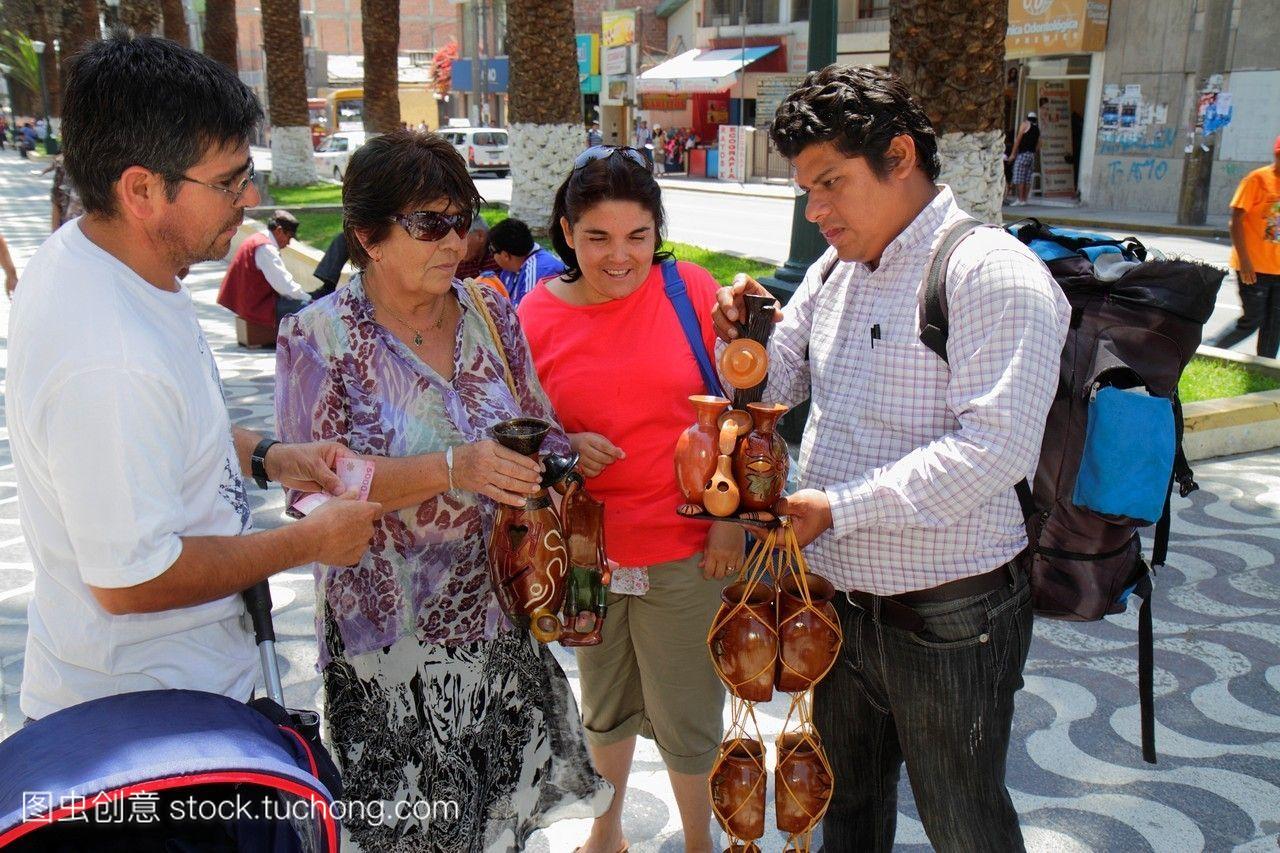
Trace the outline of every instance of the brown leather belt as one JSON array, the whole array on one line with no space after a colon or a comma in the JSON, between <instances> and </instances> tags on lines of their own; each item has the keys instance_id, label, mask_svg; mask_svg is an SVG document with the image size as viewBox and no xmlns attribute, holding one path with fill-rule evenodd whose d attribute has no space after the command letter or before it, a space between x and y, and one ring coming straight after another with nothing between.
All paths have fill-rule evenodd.
<instances>
[{"instance_id":1,"label":"brown leather belt","mask_svg":"<svg viewBox=\"0 0 1280 853\"><path fill-rule=\"evenodd\" d=\"M924 619L912 609L912 605L940 603L966 598L991 592L1012 584L1017 573L1025 572L1024 555L1020 555L1012 561L988 572L959 579L934 587L887 596L880 596L858 590L850 590L846 594L849 601L870 613L875 614L877 601L879 606L880 621L889 626L912 632L924 630Z\"/></svg>"}]
</instances>

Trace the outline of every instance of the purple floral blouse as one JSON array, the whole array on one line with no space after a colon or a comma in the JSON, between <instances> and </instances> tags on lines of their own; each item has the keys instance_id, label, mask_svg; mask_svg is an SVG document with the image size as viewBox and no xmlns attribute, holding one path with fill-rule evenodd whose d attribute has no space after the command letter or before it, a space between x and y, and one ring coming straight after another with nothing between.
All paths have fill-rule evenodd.
<instances>
[{"instance_id":1,"label":"purple floral blouse","mask_svg":"<svg viewBox=\"0 0 1280 853\"><path fill-rule=\"evenodd\" d=\"M499 356L483 317L475 310L465 287L455 281L454 289L463 309L455 340L453 382L448 382L373 319L373 308L357 275L350 284L281 323L277 352L276 411L279 439L288 442L336 440L364 455L402 457L442 451L450 446L489 438L488 429L499 421L523 414L558 424L544 445L544 451L567 452L567 441L539 382L513 306L492 288L480 288L507 353L520 400L514 400L506 384ZM412 634L424 642L450 645L490 639L512 627L499 608L488 577L486 545L496 506L490 499L459 489L385 516L377 523L370 549L356 567L316 566L317 600L328 601L347 654L364 654ZM316 625L322 669L329 661L324 638L322 608L317 607Z\"/></svg>"}]
</instances>

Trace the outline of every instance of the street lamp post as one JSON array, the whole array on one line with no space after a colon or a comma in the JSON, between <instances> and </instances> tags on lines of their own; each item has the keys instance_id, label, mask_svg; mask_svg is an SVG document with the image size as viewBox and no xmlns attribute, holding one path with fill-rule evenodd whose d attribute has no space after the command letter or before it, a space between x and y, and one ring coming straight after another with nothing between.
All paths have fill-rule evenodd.
<instances>
[{"instance_id":1,"label":"street lamp post","mask_svg":"<svg viewBox=\"0 0 1280 853\"><path fill-rule=\"evenodd\" d=\"M32 46L38 58L39 74L42 104L43 118L45 125L45 138L46 154L53 156L59 153L58 145L53 136L50 118L50 104L48 88L46 84L45 67L43 56L46 45L44 41L32 40Z\"/></svg>"},{"instance_id":2,"label":"street lamp post","mask_svg":"<svg viewBox=\"0 0 1280 853\"><path fill-rule=\"evenodd\" d=\"M774 277L762 282L776 297L785 302L795 291L810 265L828 248L816 225L805 219L805 202L798 198L795 203L792 223L790 257L784 265L776 270ZM812 0L810 11L808 45L808 71L819 70L836 61L837 19L837 3L833 0Z\"/></svg>"}]
</instances>

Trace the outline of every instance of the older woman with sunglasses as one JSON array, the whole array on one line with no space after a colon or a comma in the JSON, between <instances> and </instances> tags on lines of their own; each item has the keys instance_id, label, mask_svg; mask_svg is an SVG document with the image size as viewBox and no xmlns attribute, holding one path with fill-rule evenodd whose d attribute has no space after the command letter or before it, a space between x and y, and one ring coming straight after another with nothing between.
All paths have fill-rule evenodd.
<instances>
[{"instance_id":1,"label":"older woman with sunglasses","mask_svg":"<svg viewBox=\"0 0 1280 853\"><path fill-rule=\"evenodd\" d=\"M689 396L708 393L694 351L711 352L715 340L711 317L718 285L707 271L691 263L676 263L661 249L664 218L660 190L641 151L599 145L582 152L556 196L551 225L552 244L568 269L530 292L518 307L539 377L583 461L592 492L605 502L607 555L617 563L601 645L577 649L585 724L595 766L620 791L607 813L596 820L581 853L613 853L626 847L620 816L637 734L653 739L667 768L684 831L684 850L704 853L713 849L707 778L722 736L725 691L712 666L705 642L727 575L742 565L743 529L726 522L710 526L678 517L674 510L683 500L675 479L673 459L677 438L696 418ZM684 284L695 341L688 340L665 284L678 277Z\"/></svg>"},{"instance_id":2,"label":"older woman with sunglasses","mask_svg":"<svg viewBox=\"0 0 1280 853\"><path fill-rule=\"evenodd\" d=\"M480 198L453 146L432 133L399 129L371 140L352 156L343 185L344 229L357 274L350 284L284 321L277 349L277 420L281 437L315 436L343 442L375 466L370 495L390 511L377 523L370 550L356 567L317 567L317 629L328 728L350 800L386 815L354 815L345 822L353 840L365 851L503 851L522 848L532 831L563 817L591 817L607 808L613 791L591 768L573 695L551 652L503 617L487 577L485 539L497 503L519 504L537 488L540 466L488 439L491 425L520 414L555 422L510 303L488 288L468 290L453 277ZM558 427L547 447L568 449ZM504 357L509 364L517 393L504 382Z\"/></svg>"}]
</instances>

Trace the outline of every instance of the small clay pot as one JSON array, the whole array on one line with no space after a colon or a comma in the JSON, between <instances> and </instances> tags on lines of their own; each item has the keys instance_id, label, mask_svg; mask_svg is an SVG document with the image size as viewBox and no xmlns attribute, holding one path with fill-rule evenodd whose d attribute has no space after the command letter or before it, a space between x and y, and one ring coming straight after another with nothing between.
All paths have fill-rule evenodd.
<instances>
[{"instance_id":1,"label":"small clay pot","mask_svg":"<svg viewBox=\"0 0 1280 853\"><path fill-rule=\"evenodd\" d=\"M772 699L778 652L773 589L765 584L755 584L748 595L749 582L739 581L722 589L722 603L714 621L709 646L718 673L730 691L740 698L758 702Z\"/></svg>"},{"instance_id":2,"label":"small clay pot","mask_svg":"<svg viewBox=\"0 0 1280 853\"><path fill-rule=\"evenodd\" d=\"M831 800L833 789L832 778L822 754L822 748L815 733L810 730L799 732L785 732L779 736L776 743L778 752L777 765L775 771L775 809L776 823L779 830L792 835L807 832L815 826L824 814Z\"/></svg>"},{"instance_id":3,"label":"small clay pot","mask_svg":"<svg viewBox=\"0 0 1280 853\"><path fill-rule=\"evenodd\" d=\"M734 457L734 475L739 489L740 507L743 511L770 510L780 497L785 487L790 462L785 442L776 432L776 422L787 410L784 405L752 403L747 406L755 426L740 442Z\"/></svg>"},{"instance_id":4,"label":"small clay pot","mask_svg":"<svg viewBox=\"0 0 1280 853\"><path fill-rule=\"evenodd\" d=\"M713 811L721 826L731 837L748 841L760 838L764 832L766 796L765 753L764 745L756 739L734 739L721 745L719 757L710 774L709 785Z\"/></svg>"},{"instance_id":5,"label":"small clay pot","mask_svg":"<svg viewBox=\"0 0 1280 853\"><path fill-rule=\"evenodd\" d=\"M695 395L688 398L694 407L697 419L678 439L675 454L675 462L677 482L686 500L691 503L702 505L704 492L715 471L719 454L718 446L720 431L717 420L729 407L730 401L724 398L702 395Z\"/></svg>"},{"instance_id":6,"label":"small clay pot","mask_svg":"<svg viewBox=\"0 0 1280 853\"><path fill-rule=\"evenodd\" d=\"M717 456L717 466L703 494L703 505L708 512L719 517L727 517L737 511L740 505L740 492L733 474L732 457L725 455Z\"/></svg>"},{"instance_id":7,"label":"small clay pot","mask_svg":"<svg viewBox=\"0 0 1280 853\"><path fill-rule=\"evenodd\" d=\"M779 635L779 661L776 683L777 690L792 693L802 692L809 689L823 678L835 663L843 643L839 618L831 602L836 593L832 583L821 577L810 573L806 575L811 602L807 606L801 594L798 577L792 575L784 577L779 584L777 595L777 612Z\"/></svg>"}]
</instances>

